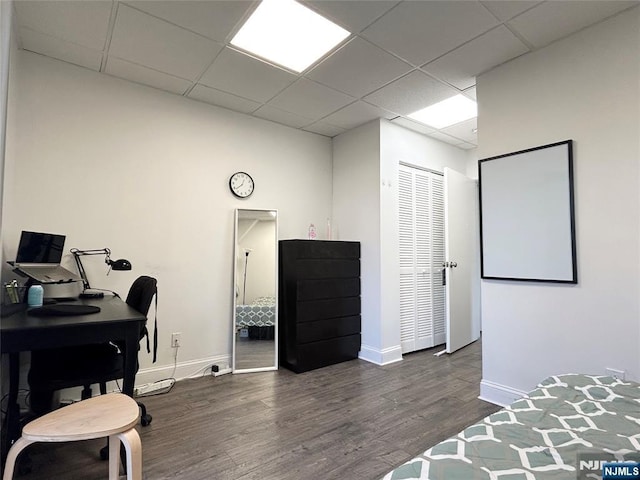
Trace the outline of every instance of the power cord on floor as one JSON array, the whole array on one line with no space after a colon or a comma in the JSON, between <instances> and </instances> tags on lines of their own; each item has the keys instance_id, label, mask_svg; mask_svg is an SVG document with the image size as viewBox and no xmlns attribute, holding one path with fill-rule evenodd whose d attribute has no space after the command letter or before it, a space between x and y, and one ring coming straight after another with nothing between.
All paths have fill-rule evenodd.
<instances>
[{"instance_id":1,"label":"power cord on floor","mask_svg":"<svg viewBox=\"0 0 640 480\"><path fill-rule=\"evenodd\" d=\"M136 398L152 396L168 393L172 389L176 382L175 375L177 368L178 348L175 348L174 360L174 364L172 373L170 377L156 381L149 385L153 385L169 381L171 383L165 387L158 390L152 390L146 393L136 395Z\"/></svg>"}]
</instances>

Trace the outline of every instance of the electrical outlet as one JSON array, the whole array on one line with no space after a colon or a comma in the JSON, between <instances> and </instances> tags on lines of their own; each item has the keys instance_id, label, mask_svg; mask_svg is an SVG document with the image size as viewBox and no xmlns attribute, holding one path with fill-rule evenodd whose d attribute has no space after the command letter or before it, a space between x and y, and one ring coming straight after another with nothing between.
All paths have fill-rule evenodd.
<instances>
[{"instance_id":1,"label":"electrical outlet","mask_svg":"<svg viewBox=\"0 0 640 480\"><path fill-rule=\"evenodd\" d=\"M171 347L174 348L179 348L181 345L181 332L173 332L171 336Z\"/></svg>"},{"instance_id":2,"label":"electrical outlet","mask_svg":"<svg viewBox=\"0 0 640 480\"><path fill-rule=\"evenodd\" d=\"M612 368L606 368L606 374L624 382L626 373L624 370L622 370Z\"/></svg>"}]
</instances>

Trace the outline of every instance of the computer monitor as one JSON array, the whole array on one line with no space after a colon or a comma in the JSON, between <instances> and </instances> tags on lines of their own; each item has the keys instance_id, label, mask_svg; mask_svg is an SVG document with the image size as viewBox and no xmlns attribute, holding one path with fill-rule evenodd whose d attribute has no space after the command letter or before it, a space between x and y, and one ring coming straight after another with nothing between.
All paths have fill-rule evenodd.
<instances>
[{"instance_id":1,"label":"computer monitor","mask_svg":"<svg viewBox=\"0 0 640 480\"><path fill-rule=\"evenodd\" d=\"M16 260L16 264L60 264L66 237L63 235L26 231L22 231L17 253Z\"/></svg>"}]
</instances>

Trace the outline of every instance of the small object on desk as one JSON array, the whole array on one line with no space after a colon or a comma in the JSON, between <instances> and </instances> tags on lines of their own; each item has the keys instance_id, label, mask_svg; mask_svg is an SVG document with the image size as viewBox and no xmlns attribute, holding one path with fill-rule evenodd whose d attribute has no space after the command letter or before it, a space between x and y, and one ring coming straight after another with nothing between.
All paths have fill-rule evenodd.
<instances>
[{"instance_id":1,"label":"small object on desk","mask_svg":"<svg viewBox=\"0 0 640 480\"><path fill-rule=\"evenodd\" d=\"M54 305L49 305L31 309L28 311L28 315L37 316L61 316L84 315L96 313L100 312L100 307L90 305L68 304L56 304Z\"/></svg>"},{"instance_id":2,"label":"small object on desk","mask_svg":"<svg viewBox=\"0 0 640 480\"><path fill-rule=\"evenodd\" d=\"M104 298L104 293L105 292L88 289L79 294L79 298L84 299L97 299Z\"/></svg>"},{"instance_id":3,"label":"small object on desk","mask_svg":"<svg viewBox=\"0 0 640 480\"><path fill-rule=\"evenodd\" d=\"M41 307L43 304L43 300L44 290L42 285L37 284L31 286L28 291L27 298L27 303L29 308L36 307Z\"/></svg>"},{"instance_id":4,"label":"small object on desk","mask_svg":"<svg viewBox=\"0 0 640 480\"><path fill-rule=\"evenodd\" d=\"M20 301L19 288L16 280L4 284L8 300L11 303L19 303Z\"/></svg>"}]
</instances>

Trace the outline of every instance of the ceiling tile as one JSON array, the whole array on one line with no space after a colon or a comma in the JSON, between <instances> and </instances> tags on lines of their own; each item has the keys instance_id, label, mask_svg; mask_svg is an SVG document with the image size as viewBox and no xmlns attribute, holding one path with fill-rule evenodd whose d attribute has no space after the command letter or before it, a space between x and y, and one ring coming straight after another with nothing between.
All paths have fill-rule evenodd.
<instances>
[{"instance_id":1,"label":"ceiling tile","mask_svg":"<svg viewBox=\"0 0 640 480\"><path fill-rule=\"evenodd\" d=\"M200 79L199 83L249 99L263 103L270 99L296 80L296 76L286 71L226 47Z\"/></svg>"},{"instance_id":2,"label":"ceiling tile","mask_svg":"<svg viewBox=\"0 0 640 480\"><path fill-rule=\"evenodd\" d=\"M131 0L124 2L134 7L187 29L219 42L224 42L227 37L234 29L254 2L238 0L230 1L218 0L214 1L190 0L169 1L165 0Z\"/></svg>"},{"instance_id":3,"label":"ceiling tile","mask_svg":"<svg viewBox=\"0 0 640 480\"><path fill-rule=\"evenodd\" d=\"M475 144L477 141L477 117L469 120L451 126L440 130L440 132L457 138L466 142Z\"/></svg>"},{"instance_id":4,"label":"ceiling tile","mask_svg":"<svg viewBox=\"0 0 640 480\"><path fill-rule=\"evenodd\" d=\"M262 104L211 88L199 84L195 86L187 96L190 98L226 108L243 113L250 113L256 110Z\"/></svg>"},{"instance_id":5,"label":"ceiling tile","mask_svg":"<svg viewBox=\"0 0 640 480\"><path fill-rule=\"evenodd\" d=\"M303 130L322 135L329 137L333 137L340 134L345 132L346 130L342 128L332 125L320 121L307 126L303 128Z\"/></svg>"},{"instance_id":6,"label":"ceiling tile","mask_svg":"<svg viewBox=\"0 0 640 480\"><path fill-rule=\"evenodd\" d=\"M413 67L366 41L360 38L355 38L316 67L306 76L323 84L354 96L360 97L409 72Z\"/></svg>"},{"instance_id":7,"label":"ceiling tile","mask_svg":"<svg viewBox=\"0 0 640 480\"><path fill-rule=\"evenodd\" d=\"M76 65L92 69L96 71L100 70L102 59L102 52L89 49L79 45L33 31L25 28L20 28L20 34L23 49L67 62Z\"/></svg>"},{"instance_id":8,"label":"ceiling tile","mask_svg":"<svg viewBox=\"0 0 640 480\"><path fill-rule=\"evenodd\" d=\"M119 7L111 41L109 53L125 60L186 79L195 80L207 67L222 48L220 44L134 9L122 4Z\"/></svg>"},{"instance_id":9,"label":"ceiling tile","mask_svg":"<svg viewBox=\"0 0 640 480\"><path fill-rule=\"evenodd\" d=\"M478 147L477 146L477 145L464 142L461 143L454 146L466 150L470 150Z\"/></svg>"},{"instance_id":10,"label":"ceiling tile","mask_svg":"<svg viewBox=\"0 0 640 480\"><path fill-rule=\"evenodd\" d=\"M18 25L80 45L89 48L102 51L105 45L112 5L111 1L100 0L83 2L73 1L14 1L13 4L15 8Z\"/></svg>"},{"instance_id":11,"label":"ceiling tile","mask_svg":"<svg viewBox=\"0 0 640 480\"><path fill-rule=\"evenodd\" d=\"M323 121L333 125L347 129L351 129L375 119L382 118L391 118L396 115L364 102L358 101L343 108L324 118Z\"/></svg>"},{"instance_id":12,"label":"ceiling tile","mask_svg":"<svg viewBox=\"0 0 640 480\"><path fill-rule=\"evenodd\" d=\"M428 134L436 131L436 130L428 126L411 120L404 117L398 117L392 120L393 123L404 127L424 134Z\"/></svg>"},{"instance_id":13,"label":"ceiling tile","mask_svg":"<svg viewBox=\"0 0 640 480\"><path fill-rule=\"evenodd\" d=\"M302 116L312 116L312 120L320 119L346 105L354 101L354 98L304 78L301 78L269 102L270 105L289 112Z\"/></svg>"},{"instance_id":14,"label":"ceiling tile","mask_svg":"<svg viewBox=\"0 0 640 480\"><path fill-rule=\"evenodd\" d=\"M459 93L456 89L445 85L420 71L415 71L395 81L364 98L367 102L378 106L389 111L403 115L407 115L428 106L455 95Z\"/></svg>"},{"instance_id":15,"label":"ceiling tile","mask_svg":"<svg viewBox=\"0 0 640 480\"><path fill-rule=\"evenodd\" d=\"M400 4L372 25L363 31L362 35L384 49L398 55L415 65L422 65L444 54L463 43L487 31L498 24L496 18L478 2L472 1L408 1Z\"/></svg>"},{"instance_id":16,"label":"ceiling tile","mask_svg":"<svg viewBox=\"0 0 640 480\"><path fill-rule=\"evenodd\" d=\"M506 21L542 2L538 0L481 0L481 3L487 8L501 21Z\"/></svg>"},{"instance_id":17,"label":"ceiling tile","mask_svg":"<svg viewBox=\"0 0 640 480\"><path fill-rule=\"evenodd\" d=\"M462 90L475 85L475 76L489 70L494 67L529 51L528 47L524 44L504 26L500 26L467 43L421 68L436 77Z\"/></svg>"},{"instance_id":18,"label":"ceiling tile","mask_svg":"<svg viewBox=\"0 0 640 480\"><path fill-rule=\"evenodd\" d=\"M536 47L541 47L566 36L638 3L637 1L580 0L560 1L545 2L512 19L507 24L526 40Z\"/></svg>"},{"instance_id":19,"label":"ceiling tile","mask_svg":"<svg viewBox=\"0 0 640 480\"><path fill-rule=\"evenodd\" d=\"M264 105L254 112L253 115L257 117L269 120L289 126L297 128L310 124L313 120L308 118L285 111L269 105Z\"/></svg>"},{"instance_id":20,"label":"ceiling tile","mask_svg":"<svg viewBox=\"0 0 640 480\"><path fill-rule=\"evenodd\" d=\"M357 33L369 25L398 3L398 1L384 1L386 0L372 1L334 0L330 1L322 0L314 0L304 1L299 2L304 4L329 19L340 25L352 33Z\"/></svg>"},{"instance_id":21,"label":"ceiling tile","mask_svg":"<svg viewBox=\"0 0 640 480\"><path fill-rule=\"evenodd\" d=\"M112 56L108 57L105 69L105 73L121 78L170 92L182 95L192 84L190 81L173 76L119 59Z\"/></svg>"}]
</instances>

